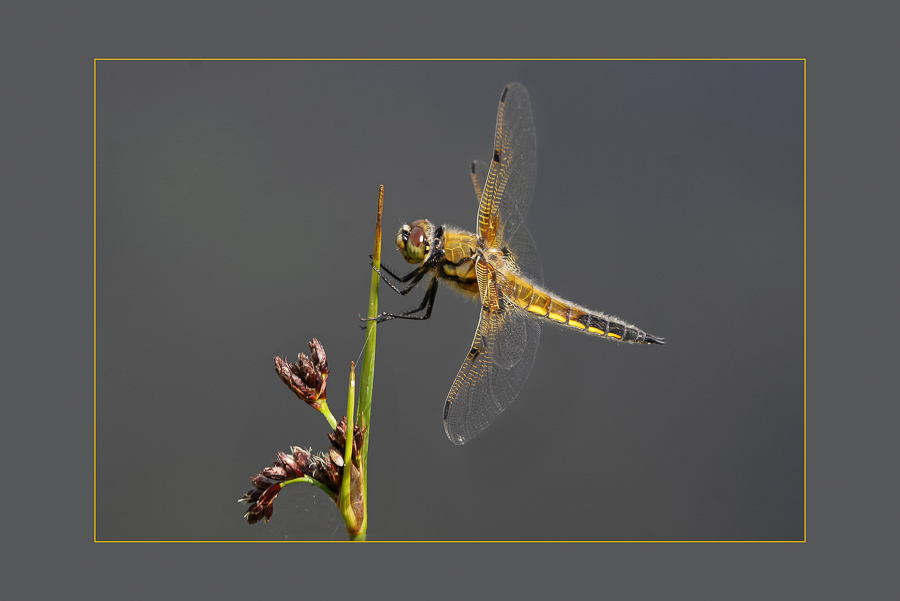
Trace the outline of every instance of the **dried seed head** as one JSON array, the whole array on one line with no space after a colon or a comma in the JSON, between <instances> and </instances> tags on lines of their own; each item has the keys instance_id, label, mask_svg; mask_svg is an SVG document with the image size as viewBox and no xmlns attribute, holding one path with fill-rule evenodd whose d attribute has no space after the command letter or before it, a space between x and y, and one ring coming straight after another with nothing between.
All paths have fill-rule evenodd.
<instances>
[{"instance_id":1,"label":"dried seed head","mask_svg":"<svg viewBox=\"0 0 900 601\"><path fill-rule=\"evenodd\" d=\"M274 480L279 481L287 480L288 476L286 471L284 467L273 466L275 467L267 467L262 469L261 474Z\"/></svg>"},{"instance_id":2,"label":"dried seed head","mask_svg":"<svg viewBox=\"0 0 900 601\"><path fill-rule=\"evenodd\" d=\"M273 483L264 489L260 488L254 488L243 496L238 502L250 504L250 507L244 515L250 525L262 519L269 520L273 512L273 503L277 495L280 491L282 487L282 483ZM254 478L254 486L257 482Z\"/></svg>"},{"instance_id":3,"label":"dried seed head","mask_svg":"<svg viewBox=\"0 0 900 601\"><path fill-rule=\"evenodd\" d=\"M329 459L339 468L344 468L344 459L340 452L333 447L329 449Z\"/></svg>"},{"instance_id":4,"label":"dried seed head","mask_svg":"<svg viewBox=\"0 0 900 601\"><path fill-rule=\"evenodd\" d=\"M328 434L329 439L333 447L337 449L343 457L346 441L347 419L345 415L336 426L334 431ZM354 426L353 431L353 448L351 454L352 459L355 465L359 466L359 454L362 447L364 434L364 430L358 426Z\"/></svg>"},{"instance_id":5,"label":"dried seed head","mask_svg":"<svg viewBox=\"0 0 900 601\"><path fill-rule=\"evenodd\" d=\"M318 368L326 375L329 371L327 364L327 360L324 349L320 342L314 337L309 344L313 361Z\"/></svg>"},{"instance_id":6,"label":"dried seed head","mask_svg":"<svg viewBox=\"0 0 900 601\"><path fill-rule=\"evenodd\" d=\"M297 396L318 409L326 399L326 387L328 372L327 361L323 346L314 338L309 344L312 355L312 358L302 353L298 354L298 363L289 363L280 357L274 357L277 372L282 380Z\"/></svg>"},{"instance_id":7,"label":"dried seed head","mask_svg":"<svg viewBox=\"0 0 900 601\"><path fill-rule=\"evenodd\" d=\"M289 455L283 452L278 452L278 459L275 464L277 466L283 467L289 480L306 475L304 472L303 467L295 461L292 455Z\"/></svg>"},{"instance_id":8,"label":"dried seed head","mask_svg":"<svg viewBox=\"0 0 900 601\"><path fill-rule=\"evenodd\" d=\"M277 483L277 481L261 473L253 477L251 481L255 488L265 490L270 486Z\"/></svg>"}]
</instances>

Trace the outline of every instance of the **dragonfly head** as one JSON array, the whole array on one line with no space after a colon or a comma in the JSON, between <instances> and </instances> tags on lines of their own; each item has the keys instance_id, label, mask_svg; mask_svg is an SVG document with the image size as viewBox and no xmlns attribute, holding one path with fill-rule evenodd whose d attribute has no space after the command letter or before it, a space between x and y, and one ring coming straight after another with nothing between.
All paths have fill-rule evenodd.
<instances>
[{"instance_id":1,"label":"dragonfly head","mask_svg":"<svg viewBox=\"0 0 900 601\"><path fill-rule=\"evenodd\" d=\"M430 242L433 230L432 224L426 220L418 220L408 224L404 224L398 231L396 240L399 251L406 261L410 263L422 263L426 258L430 251Z\"/></svg>"}]
</instances>

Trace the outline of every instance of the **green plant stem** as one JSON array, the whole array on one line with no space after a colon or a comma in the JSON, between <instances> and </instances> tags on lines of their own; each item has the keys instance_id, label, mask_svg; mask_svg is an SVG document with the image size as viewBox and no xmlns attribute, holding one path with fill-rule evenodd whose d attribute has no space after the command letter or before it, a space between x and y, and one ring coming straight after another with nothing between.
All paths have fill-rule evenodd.
<instances>
[{"instance_id":1,"label":"green plant stem","mask_svg":"<svg viewBox=\"0 0 900 601\"><path fill-rule=\"evenodd\" d=\"M337 422L335 418L328 407L326 399L320 399L317 409L326 419L333 431L336 428ZM350 419L348 416L348 420Z\"/></svg>"},{"instance_id":2,"label":"green plant stem","mask_svg":"<svg viewBox=\"0 0 900 601\"><path fill-rule=\"evenodd\" d=\"M370 419L376 342L377 324L374 318L378 315L378 290L380 277L376 271L380 269L382 232L381 225L381 220L383 208L384 186L379 189L375 239L373 257L373 270L371 278L369 303L367 315L369 319L366 326L366 344L360 381L360 396L358 422L360 426L366 429L360 458L363 481L363 498L367 503L367 462L370 428Z\"/></svg>"},{"instance_id":3,"label":"green plant stem","mask_svg":"<svg viewBox=\"0 0 900 601\"><path fill-rule=\"evenodd\" d=\"M347 425L345 449L344 460L346 466L350 465L352 459L352 455L354 427L354 404L356 391L355 364L352 360L349 380L347 408ZM349 485L342 483L342 493L345 485L349 491Z\"/></svg>"},{"instance_id":4,"label":"green plant stem","mask_svg":"<svg viewBox=\"0 0 900 601\"><path fill-rule=\"evenodd\" d=\"M305 483L315 485L324 491L330 498L335 499L335 494L323 483L307 476L303 476L295 479L285 481L282 483L282 487L292 484L301 483Z\"/></svg>"},{"instance_id":5,"label":"green plant stem","mask_svg":"<svg viewBox=\"0 0 900 601\"><path fill-rule=\"evenodd\" d=\"M353 533L358 531L358 517L353 513L351 486L353 468L352 463L353 434L354 430L353 422L355 394L356 390L355 381L355 364L351 361L347 407L347 426L345 442L343 474L339 498L339 504L342 516L352 539Z\"/></svg>"}]
</instances>

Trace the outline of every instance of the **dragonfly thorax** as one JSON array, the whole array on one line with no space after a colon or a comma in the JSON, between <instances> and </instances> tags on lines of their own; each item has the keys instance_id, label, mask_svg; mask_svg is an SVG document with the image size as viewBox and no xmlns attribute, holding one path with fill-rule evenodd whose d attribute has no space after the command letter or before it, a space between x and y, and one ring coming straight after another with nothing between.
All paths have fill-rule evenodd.
<instances>
[{"instance_id":1,"label":"dragonfly thorax","mask_svg":"<svg viewBox=\"0 0 900 601\"><path fill-rule=\"evenodd\" d=\"M478 251L487 261L495 265L504 265L505 261L505 255L502 249L494 247L483 247Z\"/></svg>"}]
</instances>

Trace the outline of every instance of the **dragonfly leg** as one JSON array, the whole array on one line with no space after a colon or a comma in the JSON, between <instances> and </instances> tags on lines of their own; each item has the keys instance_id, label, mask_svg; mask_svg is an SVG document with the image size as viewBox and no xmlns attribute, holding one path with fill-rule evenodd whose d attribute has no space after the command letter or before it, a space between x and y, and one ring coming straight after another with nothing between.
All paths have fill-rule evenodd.
<instances>
[{"instance_id":1,"label":"dragonfly leg","mask_svg":"<svg viewBox=\"0 0 900 601\"><path fill-rule=\"evenodd\" d=\"M383 263L380 266L382 271L374 270L386 281L388 281L381 272L383 271L398 281L404 283L410 280L418 274L429 270L431 266L431 261L422 264L405 275L400 276L393 272L387 265ZM371 254L369 258L372 258Z\"/></svg>"},{"instance_id":2,"label":"dragonfly leg","mask_svg":"<svg viewBox=\"0 0 900 601\"><path fill-rule=\"evenodd\" d=\"M414 268L410 273L403 276L399 276L392 271L386 264L382 263L380 267L382 271L383 271L395 279L402 282L408 281L412 274L419 270Z\"/></svg>"},{"instance_id":3,"label":"dragonfly leg","mask_svg":"<svg viewBox=\"0 0 900 601\"><path fill-rule=\"evenodd\" d=\"M404 276L399 277L389 270L386 266L382 265L382 271L377 270L373 266L373 270L376 271L384 282L392 288L397 294L405 295L413 289L429 271L424 265L412 271ZM386 272L400 282L403 283L410 282L407 286L399 288L395 285L381 272Z\"/></svg>"},{"instance_id":4,"label":"dragonfly leg","mask_svg":"<svg viewBox=\"0 0 900 601\"><path fill-rule=\"evenodd\" d=\"M405 319L424 320L429 319L431 315L438 286L438 279L432 278L425 295L419 307L413 309L401 314L381 313L376 318L360 318L364 321L374 320L379 323L394 319ZM413 315L424 310L426 312L422 315Z\"/></svg>"}]
</instances>

